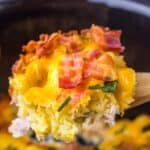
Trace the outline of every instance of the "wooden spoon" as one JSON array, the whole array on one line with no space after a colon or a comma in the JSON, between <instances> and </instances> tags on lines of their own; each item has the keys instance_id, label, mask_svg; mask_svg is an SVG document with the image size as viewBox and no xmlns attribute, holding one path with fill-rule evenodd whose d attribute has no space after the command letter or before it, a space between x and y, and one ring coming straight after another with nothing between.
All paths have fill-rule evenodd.
<instances>
[{"instance_id":1,"label":"wooden spoon","mask_svg":"<svg viewBox=\"0 0 150 150\"><path fill-rule=\"evenodd\" d=\"M140 72L136 73L136 82L135 97L135 101L130 105L129 109L143 104L149 102L150 102L150 73L143 72Z\"/></svg>"}]
</instances>

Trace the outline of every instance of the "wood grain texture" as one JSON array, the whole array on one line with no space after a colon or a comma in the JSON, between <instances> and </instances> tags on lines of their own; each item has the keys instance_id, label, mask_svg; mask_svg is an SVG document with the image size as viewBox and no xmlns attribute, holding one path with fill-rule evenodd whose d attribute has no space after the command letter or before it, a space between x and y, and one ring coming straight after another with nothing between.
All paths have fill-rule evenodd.
<instances>
[{"instance_id":1,"label":"wood grain texture","mask_svg":"<svg viewBox=\"0 0 150 150\"><path fill-rule=\"evenodd\" d=\"M140 72L136 73L136 81L135 96L135 102L133 102L133 103L130 108L131 108L141 105L145 103L150 102L150 73L143 72Z\"/></svg>"}]
</instances>

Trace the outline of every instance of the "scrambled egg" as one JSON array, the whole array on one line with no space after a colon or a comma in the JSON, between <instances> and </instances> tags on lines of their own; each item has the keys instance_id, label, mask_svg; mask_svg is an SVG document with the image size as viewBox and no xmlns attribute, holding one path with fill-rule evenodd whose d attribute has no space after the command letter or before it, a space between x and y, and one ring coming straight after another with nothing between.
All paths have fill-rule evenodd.
<instances>
[{"instance_id":1,"label":"scrambled egg","mask_svg":"<svg viewBox=\"0 0 150 150\"><path fill-rule=\"evenodd\" d=\"M104 142L99 146L100 150L150 150L150 116L142 115L144 116L137 117L134 121L124 120L118 122L104 134Z\"/></svg>"},{"instance_id":2,"label":"scrambled egg","mask_svg":"<svg viewBox=\"0 0 150 150\"><path fill-rule=\"evenodd\" d=\"M41 139L50 134L57 139L62 139L67 142L70 142L74 140L76 135L79 134L81 129L86 122L91 122L95 118L109 124L113 124L114 122L115 115L123 112L133 100L135 84L135 73L133 69L128 67L127 66L123 58L120 54L124 49L119 40L121 32L119 31L113 31L94 25L89 29L83 30L79 35L76 31L65 33L58 32L51 35L41 35L39 41L30 41L27 45L23 47L24 54L20 55L19 59L12 68L12 75L9 79L9 86L10 84L9 92L13 100L15 100L18 107L18 117L26 119L30 123L30 127L36 134L39 139ZM14 134L15 134L13 127L9 130Z\"/></svg>"}]
</instances>

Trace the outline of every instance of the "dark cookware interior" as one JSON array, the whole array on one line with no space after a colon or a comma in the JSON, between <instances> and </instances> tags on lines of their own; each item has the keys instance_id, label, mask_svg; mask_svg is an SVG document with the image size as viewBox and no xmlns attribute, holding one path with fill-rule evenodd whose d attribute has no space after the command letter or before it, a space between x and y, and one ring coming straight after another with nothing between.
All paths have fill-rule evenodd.
<instances>
[{"instance_id":1,"label":"dark cookware interior","mask_svg":"<svg viewBox=\"0 0 150 150\"><path fill-rule=\"evenodd\" d=\"M0 10L0 74L1 79L0 82L0 93L7 93L8 85L8 76L10 76L10 69L12 65L18 57L18 55L21 51L22 45L27 43L31 39L38 39L38 35L42 33L51 33L60 30L67 31L73 29L80 29L90 27L91 24L96 24L110 27L113 29L120 29L123 31L122 42L126 49L124 54L127 62L129 66L133 67L137 71L150 71L150 65L149 67L150 59L149 60L150 52L150 43L149 39L150 33L150 19L149 17L124 10L115 8L115 9L103 4L97 4L78 1L75 3L66 3L68 4L60 3L48 3L46 6L38 2L35 6L34 3L28 4L20 4L11 6L6 7L2 10ZM150 113L150 103L146 104L126 112L125 117L133 118L139 114L146 113Z\"/></svg>"}]
</instances>

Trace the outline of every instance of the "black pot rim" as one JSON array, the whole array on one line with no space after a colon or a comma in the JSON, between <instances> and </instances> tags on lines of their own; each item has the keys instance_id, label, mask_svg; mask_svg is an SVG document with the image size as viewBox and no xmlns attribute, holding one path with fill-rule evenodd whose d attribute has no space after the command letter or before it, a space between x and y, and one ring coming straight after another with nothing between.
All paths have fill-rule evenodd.
<instances>
[{"instance_id":1,"label":"black pot rim","mask_svg":"<svg viewBox=\"0 0 150 150\"><path fill-rule=\"evenodd\" d=\"M150 18L150 5L135 1L127 0L78 0L74 1L66 0L59 1L59 0L52 1L46 0L29 0L31 1L22 0L16 1L18 0L2 0L0 3L0 16L3 16L3 14L9 14L14 13L12 12L18 13L22 11L26 12L31 11L43 9L58 9L62 9L67 11L69 9L73 9L82 8L80 7L84 8L84 6L91 4L98 4L107 6L111 8L124 10L132 13L137 14Z\"/></svg>"},{"instance_id":2,"label":"black pot rim","mask_svg":"<svg viewBox=\"0 0 150 150\"><path fill-rule=\"evenodd\" d=\"M95 3L99 4L101 3L106 5L110 7L111 8L121 9L124 10L138 14L146 16L150 18L150 5L147 5L136 1L135 3L135 1L127 0L89 0L87 1L91 3Z\"/></svg>"}]
</instances>

